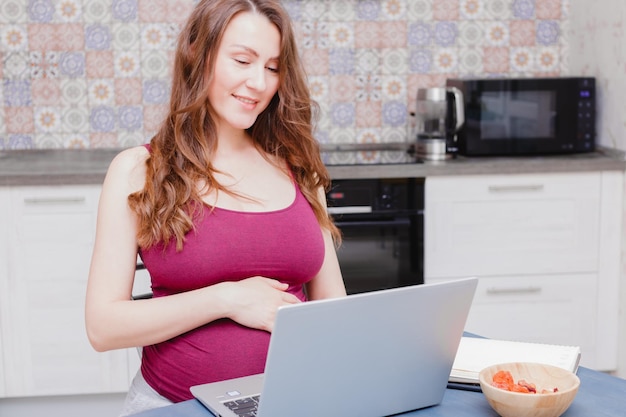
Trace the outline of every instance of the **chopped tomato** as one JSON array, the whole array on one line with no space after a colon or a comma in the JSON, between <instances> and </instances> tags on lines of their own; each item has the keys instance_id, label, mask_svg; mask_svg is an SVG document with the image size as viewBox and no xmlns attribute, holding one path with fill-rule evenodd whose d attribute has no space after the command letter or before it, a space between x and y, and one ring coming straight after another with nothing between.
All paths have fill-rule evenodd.
<instances>
[{"instance_id":1,"label":"chopped tomato","mask_svg":"<svg viewBox=\"0 0 626 417\"><path fill-rule=\"evenodd\" d=\"M501 370L493 376L492 380L492 384L494 387L513 392L524 393L537 393L537 389L535 384L528 382L524 380L519 380L516 384L513 377L509 371ZM546 393L557 392L559 388L554 388L552 391L544 389L539 392Z\"/></svg>"}]
</instances>

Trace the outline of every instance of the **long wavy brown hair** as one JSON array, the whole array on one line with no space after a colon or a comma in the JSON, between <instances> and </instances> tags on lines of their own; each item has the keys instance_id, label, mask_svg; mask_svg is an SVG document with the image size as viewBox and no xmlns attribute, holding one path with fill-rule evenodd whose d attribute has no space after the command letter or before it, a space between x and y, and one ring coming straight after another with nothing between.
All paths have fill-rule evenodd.
<instances>
[{"instance_id":1,"label":"long wavy brown hair","mask_svg":"<svg viewBox=\"0 0 626 417\"><path fill-rule=\"evenodd\" d=\"M160 129L150 142L151 154L146 163L148 167L144 189L129 196L129 204L139 217L138 244L145 249L161 242L166 246L174 239L177 250L182 250L186 234L194 228L194 222L201 213L202 197L210 189L233 194L215 179L211 161L217 146L217 135L211 104L206 93L214 72L213 66L222 37L228 24L238 12L253 12L266 16L279 30L281 37L279 70L280 84L276 94L248 131L261 151L278 157L286 162L303 194L310 204L320 224L330 230L336 242L340 240L339 232L319 200L319 187L329 190L330 177L320 157L319 145L313 135L313 120L317 106L310 96L305 72L298 54L291 20L278 0L201 0L194 9L179 37L173 72L169 112Z\"/></svg>"}]
</instances>

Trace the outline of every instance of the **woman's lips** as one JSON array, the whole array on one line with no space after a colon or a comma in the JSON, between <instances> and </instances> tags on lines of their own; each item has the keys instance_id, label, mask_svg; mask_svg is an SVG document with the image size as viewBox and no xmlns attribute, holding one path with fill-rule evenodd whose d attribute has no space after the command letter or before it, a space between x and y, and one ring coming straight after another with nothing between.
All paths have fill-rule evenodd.
<instances>
[{"instance_id":1,"label":"woman's lips","mask_svg":"<svg viewBox=\"0 0 626 417\"><path fill-rule=\"evenodd\" d=\"M233 96L239 101L245 104L250 105L256 105L258 102L258 100L256 100L246 97L235 95Z\"/></svg>"}]
</instances>

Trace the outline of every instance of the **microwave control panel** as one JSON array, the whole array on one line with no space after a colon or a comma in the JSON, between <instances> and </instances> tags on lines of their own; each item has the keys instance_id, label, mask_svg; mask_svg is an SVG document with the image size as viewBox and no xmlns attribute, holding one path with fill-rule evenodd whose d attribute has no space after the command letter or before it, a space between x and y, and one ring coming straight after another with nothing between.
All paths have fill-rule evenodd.
<instances>
[{"instance_id":1,"label":"microwave control panel","mask_svg":"<svg viewBox=\"0 0 626 417\"><path fill-rule=\"evenodd\" d=\"M581 144L583 148L590 150L594 148L595 138L595 84L591 78L582 78L579 83L578 100L578 124L577 141Z\"/></svg>"}]
</instances>

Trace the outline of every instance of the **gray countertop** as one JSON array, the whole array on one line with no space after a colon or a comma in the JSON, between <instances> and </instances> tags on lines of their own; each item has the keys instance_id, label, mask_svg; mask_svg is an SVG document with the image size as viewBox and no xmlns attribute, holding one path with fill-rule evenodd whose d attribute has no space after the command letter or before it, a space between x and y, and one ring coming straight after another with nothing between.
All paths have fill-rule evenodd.
<instances>
[{"instance_id":1,"label":"gray countertop","mask_svg":"<svg viewBox=\"0 0 626 417\"><path fill-rule=\"evenodd\" d=\"M423 177L449 175L466 175L542 173L626 170L626 160L623 152L600 147L596 152L581 154L534 157L460 157L442 162L428 162L388 165L356 165L328 166L332 179L411 177ZM121 149L74 150L70 149L41 149L41 150L0 151L0 186L62 185L101 184L111 160Z\"/></svg>"}]
</instances>

